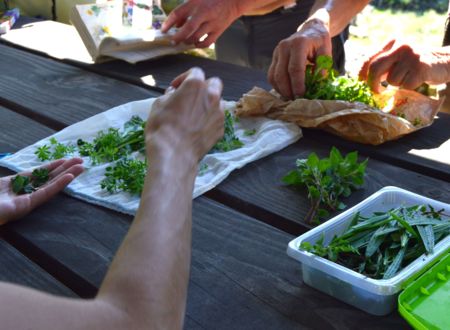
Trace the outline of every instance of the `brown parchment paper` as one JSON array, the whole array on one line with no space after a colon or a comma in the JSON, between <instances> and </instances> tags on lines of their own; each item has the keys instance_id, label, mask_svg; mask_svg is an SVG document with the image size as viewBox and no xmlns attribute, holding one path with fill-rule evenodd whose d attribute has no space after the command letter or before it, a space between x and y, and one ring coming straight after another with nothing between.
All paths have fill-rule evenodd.
<instances>
[{"instance_id":1,"label":"brown parchment paper","mask_svg":"<svg viewBox=\"0 0 450 330\"><path fill-rule=\"evenodd\" d=\"M358 102L298 99L291 101L285 101L280 98L279 94L273 91L269 92L259 87L255 87L243 96L237 104L236 115L241 117L256 116L262 116L296 123L301 127L322 129L352 141L367 144L377 145L387 141L397 139L405 135L432 124L435 115L439 110L443 100L435 100L413 91L396 89L392 90L387 90L376 96L377 103L386 105L380 110Z\"/></svg>"}]
</instances>

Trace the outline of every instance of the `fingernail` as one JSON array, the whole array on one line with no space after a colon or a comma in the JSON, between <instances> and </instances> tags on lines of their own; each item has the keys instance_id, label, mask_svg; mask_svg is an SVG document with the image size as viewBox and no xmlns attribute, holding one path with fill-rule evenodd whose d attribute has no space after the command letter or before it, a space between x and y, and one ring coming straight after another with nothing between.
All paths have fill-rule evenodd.
<instances>
[{"instance_id":1,"label":"fingernail","mask_svg":"<svg viewBox=\"0 0 450 330\"><path fill-rule=\"evenodd\" d=\"M208 88L209 91L213 93L220 94L223 86L222 82L219 78L215 77L213 77L209 79Z\"/></svg>"},{"instance_id":2,"label":"fingernail","mask_svg":"<svg viewBox=\"0 0 450 330\"><path fill-rule=\"evenodd\" d=\"M173 86L169 86L166 90L165 94L166 93L167 94L171 93L175 91L175 88Z\"/></svg>"}]
</instances>

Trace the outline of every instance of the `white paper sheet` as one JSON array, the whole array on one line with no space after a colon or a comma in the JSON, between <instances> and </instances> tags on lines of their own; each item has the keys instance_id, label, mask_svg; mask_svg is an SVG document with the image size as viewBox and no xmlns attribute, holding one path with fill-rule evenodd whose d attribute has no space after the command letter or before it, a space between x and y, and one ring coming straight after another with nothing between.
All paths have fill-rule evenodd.
<instances>
[{"instance_id":1,"label":"white paper sheet","mask_svg":"<svg viewBox=\"0 0 450 330\"><path fill-rule=\"evenodd\" d=\"M205 156L201 163L207 164L207 169L197 176L193 193L194 198L213 188L221 182L234 170L242 167L251 162L282 149L298 140L301 136L301 131L297 125L280 121L263 118L252 118L250 119L240 119L236 124L236 134L244 144L243 147L229 152L209 154ZM58 142L75 144L79 138L89 141L93 140L99 131L112 127L122 129L124 125L132 116L136 115L146 120L150 111L154 98L121 105L70 126L55 134L0 160L0 165L20 172L43 164L34 153L37 147L48 144L51 137L57 138ZM111 164L104 164L97 166L91 166L87 157L85 163L86 170L65 189L68 194L97 205L101 205L123 213L135 214L139 204L139 197L123 192L112 194L100 189L100 181L104 178L105 168ZM225 102L226 109L234 109L236 102ZM244 131L256 129L256 134L249 136L245 136Z\"/></svg>"}]
</instances>

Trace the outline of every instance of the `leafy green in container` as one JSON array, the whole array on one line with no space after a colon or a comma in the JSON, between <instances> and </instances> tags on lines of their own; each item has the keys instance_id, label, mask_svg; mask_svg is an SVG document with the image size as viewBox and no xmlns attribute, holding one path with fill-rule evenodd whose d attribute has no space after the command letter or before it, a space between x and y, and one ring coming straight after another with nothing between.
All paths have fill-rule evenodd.
<instances>
[{"instance_id":1,"label":"leafy green in container","mask_svg":"<svg viewBox=\"0 0 450 330\"><path fill-rule=\"evenodd\" d=\"M319 221L329 216L330 212L344 209L346 206L341 200L342 197L348 197L355 190L363 185L364 181L364 177L367 161L358 162L358 155L356 151L348 153L344 158L337 148L333 147L328 158L320 159L315 153L311 153L307 159L298 159L296 163L297 168L291 171L282 179L285 184L302 187L306 187L311 204L311 208L306 217L306 222Z\"/></svg>"},{"instance_id":2,"label":"leafy green in container","mask_svg":"<svg viewBox=\"0 0 450 330\"><path fill-rule=\"evenodd\" d=\"M333 238L329 244L325 246L322 238L314 244L303 242L300 248L330 260L369 277L376 279L389 279L424 253L428 254L433 253L434 245L450 234L450 218L443 214L443 210L437 211L430 206L420 205L406 207L402 206L385 212L375 212L369 217L363 217L357 212L353 217L348 229L340 235Z\"/></svg>"}]
</instances>

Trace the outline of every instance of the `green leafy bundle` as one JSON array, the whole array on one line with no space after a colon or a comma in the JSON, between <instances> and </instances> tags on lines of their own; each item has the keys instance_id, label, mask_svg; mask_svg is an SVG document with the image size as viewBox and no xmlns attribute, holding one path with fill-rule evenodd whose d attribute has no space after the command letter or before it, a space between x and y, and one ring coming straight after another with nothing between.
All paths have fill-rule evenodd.
<instances>
[{"instance_id":1,"label":"green leafy bundle","mask_svg":"<svg viewBox=\"0 0 450 330\"><path fill-rule=\"evenodd\" d=\"M211 150L210 153L221 152L226 152L237 149L242 147L243 145L242 141L235 135L235 131L234 126L236 119L229 111L225 111L224 135L222 139L217 142Z\"/></svg>"},{"instance_id":2,"label":"green leafy bundle","mask_svg":"<svg viewBox=\"0 0 450 330\"><path fill-rule=\"evenodd\" d=\"M282 179L284 183L295 186L306 187L308 191L308 196L311 202L311 207L306 218L306 222L310 223L313 221L320 222L320 220L329 216L329 212L345 209L346 205L339 199L342 197L348 197L355 190L364 184L364 176L367 163L367 159L359 164L357 151L352 152L343 157L337 148L333 147L328 158L320 159L315 153L311 153L307 159L298 159L296 162L297 169L291 171Z\"/></svg>"},{"instance_id":3,"label":"green leafy bundle","mask_svg":"<svg viewBox=\"0 0 450 330\"><path fill-rule=\"evenodd\" d=\"M364 82L358 80L358 79L346 76L336 76L336 74L332 67L333 65L333 61L331 57L322 55L317 57L315 66L310 65L306 68L305 81L306 90L303 98L310 99L333 100L342 100L352 102L359 102L364 103L370 106L376 107L376 104L369 86Z\"/></svg>"},{"instance_id":4,"label":"green leafy bundle","mask_svg":"<svg viewBox=\"0 0 450 330\"><path fill-rule=\"evenodd\" d=\"M106 167L105 177L100 184L101 188L106 190L110 193L115 193L121 191L125 191L137 195L141 195L143 188L148 165L146 160L142 161L138 159L133 159L125 158L119 160L112 166Z\"/></svg>"},{"instance_id":5,"label":"green leafy bundle","mask_svg":"<svg viewBox=\"0 0 450 330\"><path fill-rule=\"evenodd\" d=\"M431 254L436 243L450 234L450 218L444 217L443 210L435 211L431 206L417 205L408 207L400 207L384 212L375 212L369 217L363 217L357 212L353 217L348 229L339 236L335 236L326 247L323 243L323 237L314 244L303 242L300 248L330 260L374 279L389 279L424 253Z\"/></svg>"},{"instance_id":6,"label":"green leafy bundle","mask_svg":"<svg viewBox=\"0 0 450 330\"><path fill-rule=\"evenodd\" d=\"M78 152L80 156L89 157L93 166L105 163L115 162L113 165L106 168L105 178L101 182L101 188L106 190L111 193L123 191L139 195L142 191L148 162L130 158L133 152L139 152L144 153L145 147L145 126L146 122L137 116L133 116L130 120L125 123L123 129L110 128L104 131L98 132L92 143L78 138L76 145L59 143L55 138L51 138L48 145L44 145L36 149L35 154L42 161L58 159L72 155ZM216 143L210 152L225 152L240 148L243 144L235 133L234 125L236 119L229 111L225 111L225 118L224 137ZM201 170L205 171L205 166Z\"/></svg>"},{"instance_id":7,"label":"green leafy bundle","mask_svg":"<svg viewBox=\"0 0 450 330\"><path fill-rule=\"evenodd\" d=\"M18 195L31 193L41 186L48 182L49 178L49 170L45 168L40 168L42 169L37 169L33 170L31 176L25 176L17 175L11 179L12 191Z\"/></svg>"}]
</instances>

